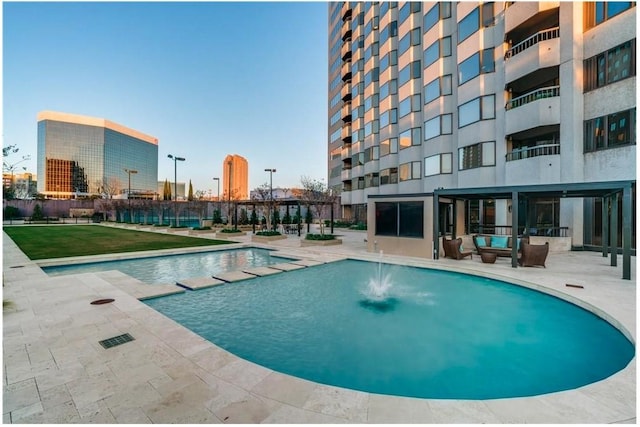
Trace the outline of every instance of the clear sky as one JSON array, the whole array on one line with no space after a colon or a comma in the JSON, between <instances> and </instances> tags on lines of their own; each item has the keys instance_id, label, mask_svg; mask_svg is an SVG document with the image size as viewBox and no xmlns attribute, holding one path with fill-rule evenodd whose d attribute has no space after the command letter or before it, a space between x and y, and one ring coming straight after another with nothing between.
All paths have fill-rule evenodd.
<instances>
[{"instance_id":1,"label":"clear sky","mask_svg":"<svg viewBox=\"0 0 640 427\"><path fill-rule=\"evenodd\" d=\"M174 165L167 154L185 157L187 161L178 163L178 181L187 182L192 179L194 190L218 190L212 177L222 177L222 161L227 154L239 154L248 160L250 190L269 181L265 168L277 168L273 178L273 187L299 187L301 175L327 180L327 2L178 3L169 2L111 3L43 3L3 2L3 146L16 144L20 149L19 155L31 155L31 160L24 163L30 172L37 173L37 112L50 110L103 118L159 138L158 179L173 181Z\"/></svg>"}]
</instances>

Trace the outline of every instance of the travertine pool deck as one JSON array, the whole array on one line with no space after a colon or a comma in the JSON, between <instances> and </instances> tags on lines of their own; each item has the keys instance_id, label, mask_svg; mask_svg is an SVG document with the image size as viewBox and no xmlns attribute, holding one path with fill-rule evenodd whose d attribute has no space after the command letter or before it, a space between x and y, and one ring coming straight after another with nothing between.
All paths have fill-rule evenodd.
<instances>
[{"instance_id":1,"label":"travertine pool deck","mask_svg":"<svg viewBox=\"0 0 640 427\"><path fill-rule=\"evenodd\" d=\"M3 312L3 422L9 423L420 423L636 423L636 365L635 357L626 368L606 379L577 389L532 397L475 401L419 399L379 395L322 385L275 372L236 357L153 310L139 300L156 292L185 291L174 284L166 284L150 293L145 288L153 288L116 271L48 277L35 262L29 260L7 236L3 234L3 298L14 304ZM384 255L384 262L466 271L506 280L545 291L575 302L599 314L618 327L636 342L636 265L633 257L631 281L621 279L621 266L611 267L608 259L592 252L550 253L546 268L511 268L509 259L500 259L494 264L481 264L479 257L460 261L444 259L436 261ZM342 235L343 245L300 249L297 235L268 245L251 245L278 249L278 255L299 259L310 265L349 258L378 261L379 255L366 252L362 233L337 230ZM131 334L136 340L105 350L97 342L126 333ZM89 305L92 300L114 297L113 304ZM249 235L239 240L239 246L249 245ZM566 283L579 284L584 288L569 288ZM287 280L285 271L277 276Z\"/></svg>"}]
</instances>

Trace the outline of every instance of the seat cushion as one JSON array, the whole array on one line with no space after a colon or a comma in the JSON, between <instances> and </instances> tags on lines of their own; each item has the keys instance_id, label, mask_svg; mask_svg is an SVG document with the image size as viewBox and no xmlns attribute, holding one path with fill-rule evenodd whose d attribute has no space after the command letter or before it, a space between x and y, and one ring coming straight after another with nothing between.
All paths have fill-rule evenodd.
<instances>
[{"instance_id":1,"label":"seat cushion","mask_svg":"<svg viewBox=\"0 0 640 427\"><path fill-rule=\"evenodd\" d=\"M491 236L491 247L494 248L507 248L508 238L508 236Z\"/></svg>"}]
</instances>

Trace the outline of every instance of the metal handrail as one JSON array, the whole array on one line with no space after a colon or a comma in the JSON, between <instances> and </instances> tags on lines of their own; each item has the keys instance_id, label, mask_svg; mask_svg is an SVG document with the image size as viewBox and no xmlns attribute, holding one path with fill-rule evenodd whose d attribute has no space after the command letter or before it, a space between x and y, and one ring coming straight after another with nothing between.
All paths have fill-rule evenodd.
<instances>
[{"instance_id":1,"label":"metal handrail","mask_svg":"<svg viewBox=\"0 0 640 427\"><path fill-rule=\"evenodd\" d=\"M537 225L526 228L522 226L518 226L517 236L527 235L532 236L561 237L569 237L569 227L562 227L542 225L537 227ZM499 225L475 223L469 223L470 234L480 234L511 235L512 231L512 225Z\"/></svg>"},{"instance_id":2,"label":"metal handrail","mask_svg":"<svg viewBox=\"0 0 640 427\"><path fill-rule=\"evenodd\" d=\"M518 54L532 46L538 44L539 42L556 38L559 38L559 27L555 27L550 29L544 30L537 33L518 43L509 49L505 54L505 60Z\"/></svg>"},{"instance_id":3,"label":"metal handrail","mask_svg":"<svg viewBox=\"0 0 640 427\"><path fill-rule=\"evenodd\" d=\"M533 91L517 97L510 100L506 103L505 108L506 110L510 110L521 106L540 99L560 96L560 85L542 88L537 89Z\"/></svg>"},{"instance_id":4,"label":"metal handrail","mask_svg":"<svg viewBox=\"0 0 640 427\"><path fill-rule=\"evenodd\" d=\"M526 147L518 149L514 149L510 152L506 154L506 161L520 160L522 159L541 156L554 155L560 155L560 144L545 144L531 147Z\"/></svg>"}]
</instances>

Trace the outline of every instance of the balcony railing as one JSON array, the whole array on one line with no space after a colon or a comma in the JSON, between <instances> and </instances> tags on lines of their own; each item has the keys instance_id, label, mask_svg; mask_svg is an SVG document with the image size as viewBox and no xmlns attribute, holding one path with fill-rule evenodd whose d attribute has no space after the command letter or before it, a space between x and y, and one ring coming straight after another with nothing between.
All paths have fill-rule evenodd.
<instances>
[{"instance_id":1,"label":"balcony railing","mask_svg":"<svg viewBox=\"0 0 640 427\"><path fill-rule=\"evenodd\" d=\"M527 147L513 150L506 154L506 161L512 161L541 156L554 155L560 155L560 144L545 144L531 147Z\"/></svg>"},{"instance_id":2,"label":"balcony railing","mask_svg":"<svg viewBox=\"0 0 640 427\"><path fill-rule=\"evenodd\" d=\"M509 49L505 54L505 60L514 56L522 52L530 47L535 45L543 41L552 39L559 38L559 27L555 27L550 29L544 30L537 33L520 42Z\"/></svg>"},{"instance_id":3,"label":"balcony railing","mask_svg":"<svg viewBox=\"0 0 640 427\"><path fill-rule=\"evenodd\" d=\"M510 110L521 106L540 99L554 97L558 97L560 94L560 86L552 86L550 87L540 88L526 94L519 96L508 101L505 107L506 110Z\"/></svg>"},{"instance_id":4,"label":"balcony railing","mask_svg":"<svg viewBox=\"0 0 640 427\"><path fill-rule=\"evenodd\" d=\"M533 236L560 237L569 237L569 227L560 227L545 224L543 225L526 228L522 226L518 226L518 236L528 235ZM475 223L469 223L469 234L478 234L512 235L512 225L499 225Z\"/></svg>"}]
</instances>

